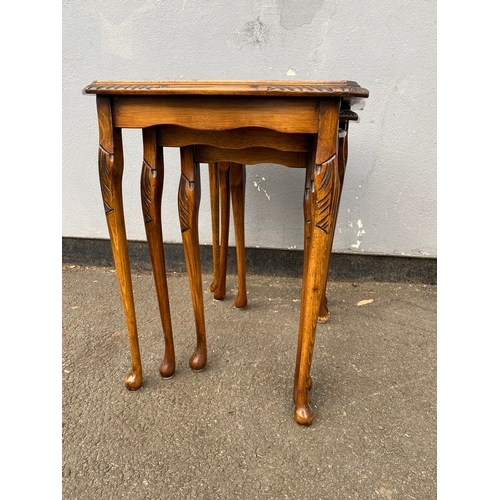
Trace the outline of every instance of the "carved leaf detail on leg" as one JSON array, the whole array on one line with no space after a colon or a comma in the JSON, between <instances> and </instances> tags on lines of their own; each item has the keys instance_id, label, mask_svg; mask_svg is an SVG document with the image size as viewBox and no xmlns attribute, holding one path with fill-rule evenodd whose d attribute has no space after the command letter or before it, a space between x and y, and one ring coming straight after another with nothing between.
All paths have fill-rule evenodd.
<instances>
[{"instance_id":1,"label":"carved leaf detail on leg","mask_svg":"<svg viewBox=\"0 0 500 500\"><path fill-rule=\"evenodd\" d=\"M112 154L108 153L102 146L99 146L99 174L102 196L105 212L106 216L107 215L113 212L112 200L111 179L111 167L114 159Z\"/></svg>"},{"instance_id":2,"label":"carved leaf detail on leg","mask_svg":"<svg viewBox=\"0 0 500 500\"><path fill-rule=\"evenodd\" d=\"M336 195L332 192L336 184L338 187L338 182L334 182L334 167L335 155L332 158L321 165L316 165L314 179L315 194L317 201L316 205L317 209L316 220L316 227L327 234L329 234L332 229L332 219L331 215L332 209L332 198Z\"/></svg>"},{"instance_id":3,"label":"carved leaf detail on leg","mask_svg":"<svg viewBox=\"0 0 500 500\"><path fill-rule=\"evenodd\" d=\"M189 197L194 196L194 183L190 182L188 178L183 174L181 174L181 178L179 186L178 207L180 224L181 228L181 232L185 232L191 228L190 223Z\"/></svg>"},{"instance_id":4,"label":"carved leaf detail on leg","mask_svg":"<svg viewBox=\"0 0 500 500\"><path fill-rule=\"evenodd\" d=\"M150 212L151 205L153 204L153 200L151 198L152 190L151 183L151 179L156 177L156 172L144 159L143 164L141 180L141 195L143 215L145 224L147 224L153 221L153 217Z\"/></svg>"}]
</instances>

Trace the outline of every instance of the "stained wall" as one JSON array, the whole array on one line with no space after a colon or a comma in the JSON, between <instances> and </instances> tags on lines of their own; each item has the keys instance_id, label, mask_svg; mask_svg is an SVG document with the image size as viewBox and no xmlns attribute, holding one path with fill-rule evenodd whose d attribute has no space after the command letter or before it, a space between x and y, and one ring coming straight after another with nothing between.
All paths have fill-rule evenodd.
<instances>
[{"instance_id":1,"label":"stained wall","mask_svg":"<svg viewBox=\"0 0 500 500\"><path fill-rule=\"evenodd\" d=\"M83 96L81 90L95 79L257 79L310 80L353 79L371 92L359 113L360 122L351 124L349 157L333 249L337 252L436 257L436 2L431 0L361 0L354 2L339 0L144 0L63 0L63 237L108 238L97 173L98 130L94 96ZM246 246L301 250L303 246L302 207L304 171L265 164L247 167L246 215ZM125 171L123 183L128 239L146 240L140 203L141 132L124 130ZM176 201L180 168L178 151L165 149L166 172L163 199L163 225L165 242L181 243ZM203 189L200 220L200 242L211 243L207 167L202 165Z\"/></svg>"}]
</instances>

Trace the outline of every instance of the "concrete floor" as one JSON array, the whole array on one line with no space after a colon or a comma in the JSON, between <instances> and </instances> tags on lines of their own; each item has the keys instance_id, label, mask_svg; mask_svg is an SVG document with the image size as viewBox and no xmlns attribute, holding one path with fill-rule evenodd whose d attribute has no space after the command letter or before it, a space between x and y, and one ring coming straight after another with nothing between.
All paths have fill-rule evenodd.
<instances>
[{"instance_id":1,"label":"concrete floor","mask_svg":"<svg viewBox=\"0 0 500 500\"><path fill-rule=\"evenodd\" d=\"M130 368L129 345L116 276L112 268L63 266L63 499L85 499L336 499L421 500L436 499L436 286L403 283L335 282L328 283L330 320L318 326L312 368L314 386L311 394L315 418L311 427L300 427L293 419L292 388L299 314L301 281L294 278L247 276L249 306L244 311L234 308L236 276L228 276L228 295L225 301L214 301L209 291L211 277L204 274L206 319L209 355L206 370L195 374L187 364L195 344L194 323L187 275L170 273L168 277L177 366L175 378L164 381L157 371L163 355L163 341L152 272L132 272L144 378L143 388L136 392L127 392L123 381ZM357 306L359 300L374 299L369 305Z\"/></svg>"}]
</instances>

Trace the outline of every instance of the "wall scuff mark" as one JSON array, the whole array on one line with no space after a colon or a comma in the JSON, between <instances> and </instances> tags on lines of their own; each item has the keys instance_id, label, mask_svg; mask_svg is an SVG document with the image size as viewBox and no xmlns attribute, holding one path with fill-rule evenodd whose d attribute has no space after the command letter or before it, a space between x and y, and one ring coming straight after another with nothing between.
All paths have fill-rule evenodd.
<instances>
[{"instance_id":1,"label":"wall scuff mark","mask_svg":"<svg viewBox=\"0 0 500 500\"><path fill-rule=\"evenodd\" d=\"M266 44L269 38L269 28L257 16L257 19L246 23L241 31L239 29L236 33L237 43L241 49L244 46L251 45L249 46L260 47Z\"/></svg>"},{"instance_id":2,"label":"wall scuff mark","mask_svg":"<svg viewBox=\"0 0 500 500\"><path fill-rule=\"evenodd\" d=\"M304 25L311 24L318 8L322 6L325 0L278 0L282 5L280 19L280 23L283 28L290 30Z\"/></svg>"}]
</instances>

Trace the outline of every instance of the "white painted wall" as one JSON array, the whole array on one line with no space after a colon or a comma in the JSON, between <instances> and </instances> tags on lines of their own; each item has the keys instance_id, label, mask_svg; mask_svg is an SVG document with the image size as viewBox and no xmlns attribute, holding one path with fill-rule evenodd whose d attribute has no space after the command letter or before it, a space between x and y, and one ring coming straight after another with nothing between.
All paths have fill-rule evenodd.
<instances>
[{"instance_id":1,"label":"white painted wall","mask_svg":"<svg viewBox=\"0 0 500 500\"><path fill-rule=\"evenodd\" d=\"M351 79L371 91L358 122L351 124L349 158L333 251L436 257L436 0L428 0L126 0L63 0L63 237L108 238L97 173L98 132L94 96L82 96L82 88L96 79ZM247 168L246 242L249 247L303 248L302 211L303 171L272 165L256 165ZM140 204L141 131L124 130L125 175L123 179L128 239L146 240ZM179 173L178 151L165 149L166 172L163 205L164 241L181 243L176 203ZM203 192L200 219L200 243L211 243L207 167L202 165Z\"/></svg>"}]
</instances>

